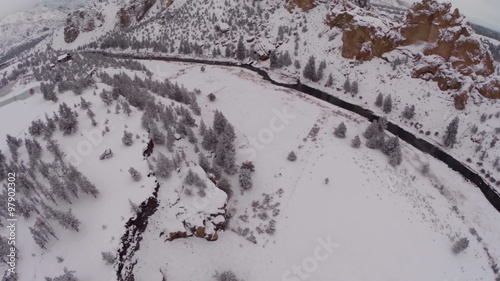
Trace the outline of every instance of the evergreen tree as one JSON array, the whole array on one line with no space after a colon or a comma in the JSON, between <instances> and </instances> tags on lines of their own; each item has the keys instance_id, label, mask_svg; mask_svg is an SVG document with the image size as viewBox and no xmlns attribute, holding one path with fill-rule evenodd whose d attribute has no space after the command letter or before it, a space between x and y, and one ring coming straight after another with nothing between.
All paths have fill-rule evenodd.
<instances>
[{"instance_id":1,"label":"evergreen tree","mask_svg":"<svg viewBox=\"0 0 500 281\"><path fill-rule=\"evenodd\" d=\"M301 67L301 65L299 60L295 60L294 65L294 66L298 71Z\"/></svg>"},{"instance_id":2,"label":"evergreen tree","mask_svg":"<svg viewBox=\"0 0 500 281\"><path fill-rule=\"evenodd\" d=\"M380 132L379 127L380 129L380 127L377 120L373 120L372 122L367 128L363 134L364 137L368 139L369 139L379 134Z\"/></svg>"},{"instance_id":3,"label":"evergreen tree","mask_svg":"<svg viewBox=\"0 0 500 281\"><path fill-rule=\"evenodd\" d=\"M375 103L376 106L378 107L382 107L383 103L383 96L380 92L377 96Z\"/></svg>"},{"instance_id":4,"label":"evergreen tree","mask_svg":"<svg viewBox=\"0 0 500 281\"><path fill-rule=\"evenodd\" d=\"M131 146L133 143L133 134L129 132L128 133L125 129L124 134L122 138L122 143L127 146Z\"/></svg>"},{"instance_id":5,"label":"evergreen tree","mask_svg":"<svg viewBox=\"0 0 500 281\"><path fill-rule=\"evenodd\" d=\"M351 89L352 94L354 95L358 94L359 89L358 88L358 83L359 82L356 81L352 82Z\"/></svg>"},{"instance_id":6,"label":"evergreen tree","mask_svg":"<svg viewBox=\"0 0 500 281\"><path fill-rule=\"evenodd\" d=\"M443 137L444 146L453 148L453 147L457 142L456 138L458 130L459 122L459 118L455 117L450 123L447 127L447 128Z\"/></svg>"},{"instance_id":7,"label":"evergreen tree","mask_svg":"<svg viewBox=\"0 0 500 281\"><path fill-rule=\"evenodd\" d=\"M45 123L40 119L39 119L32 121L32 122L29 128L29 133L33 136L40 136L44 133L45 129Z\"/></svg>"},{"instance_id":8,"label":"evergreen tree","mask_svg":"<svg viewBox=\"0 0 500 281\"><path fill-rule=\"evenodd\" d=\"M204 135L207 129L205 124L203 120L201 120L200 124L199 133L201 136L205 136Z\"/></svg>"},{"instance_id":9,"label":"evergreen tree","mask_svg":"<svg viewBox=\"0 0 500 281\"><path fill-rule=\"evenodd\" d=\"M55 85L51 83L44 83L42 82L40 86L40 90L42 94L44 99L50 101L57 102L58 100L58 99L55 92Z\"/></svg>"},{"instance_id":10,"label":"evergreen tree","mask_svg":"<svg viewBox=\"0 0 500 281\"><path fill-rule=\"evenodd\" d=\"M388 138L385 142L381 151L387 155L389 155L393 152L398 148L399 148L399 138L397 137L391 137L393 138Z\"/></svg>"},{"instance_id":11,"label":"evergreen tree","mask_svg":"<svg viewBox=\"0 0 500 281\"><path fill-rule=\"evenodd\" d=\"M142 177L142 175L137 170L132 167L130 167L129 172L131 176L134 181L140 181Z\"/></svg>"},{"instance_id":12,"label":"evergreen tree","mask_svg":"<svg viewBox=\"0 0 500 281\"><path fill-rule=\"evenodd\" d=\"M45 277L46 281L79 281L79 279L74 275L75 271L70 271L66 269L68 268L64 268L64 274L56 277L52 278Z\"/></svg>"},{"instance_id":13,"label":"evergreen tree","mask_svg":"<svg viewBox=\"0 0 500 281\"><path fill-rule=\"evenodd\" d=\"M401 164L402 162L402 152L400 146L398 145L394 150L390 152L389 157L389 161L390 165L395 166L397 166Z\"/></svg>"},{"instance_id":14,"label":"evergreen tree","mask_svg":"<svg viewBox=\"0 0 500 281\"><path fill-rule=\"evenodd\" d=\"M453 249L452 249L455 254L457 254L465 250L469 246L469 242L468 238L464 237L456 241L454 245L453 244Z\"/></svg>"},{"instance_id":15,"label":"evergreen tree","mask_svg":"<svg viewBox=\"0 0 500 281\"><path fill-rule=\"evenodd\" d=\"M18 150L21 146L22 144L22 140L19 138L12 137L11 135L7 135L6 140L8 146L11 153L12 159L15 162L17 162L19 157Z\"/></svg>"},{"instance_id":16,"label":"evergreen tree","mask_svg":"<svg viewBox=\"0 0 500 281\"><path fill-rule=\"evenodd\" d=\"M169 178L171 174L171 173L174 169L174 166L172 162L168 157L161 153L159 153L157 159L157 166L155 171L155 175L164 178Z\"/></svg>"},{"instance_id":17,"label":"evergreen tree","mask_svg":"<svg viewBox=\"0 0 500 281\"><path fill-rule=\"evenodd\" d=\"M130 115L132 111L130 107L130 104L126 101L122 102L123 113L124 112L127 116L131 116Z\"/></svg>"},{"instance_id":18,"label":"evergreen tree","mask_svg":"<svg viewBox=\"0 0 500 281\"><path fill-rule=\"evenodd\" d=\"M386 114L391 112L392 110L392 99L391 95L389 95L384 99L383 106L383 112L386 113Z\"/></svg>"},{"instance_id":19,"label":"evergreen tree","mask_svg":"<svg viewBox=\"0 0 500 281\"><path fill-rule=\"evenodd\" d=\"M276 51L272 51L270 55L270 65L271 69L280 68L282 67L280 60L279 61L277 53Z\"/></svg>"},{"instance_id":20,"label":"evergreen tree","mask_svg":"<svg viewBox=\"0 0 500 281\"><path fill-rule=\"evenodd\" d=\"M323 60L320 64L317 71L316 76L316 81L320 81L319 80L323 79L324 74L324 70L326 67L326 62Z\"/></svg>"},{"instance_id":21,"label":"evergreen tree","mask_svg":"<svg viewBox=\"0 0 500 281\"><path fill-rule=\"evenodd\" d=\"M315 82L319 80L317 77L315 62L315 57L311 55L303 71L303 76L308 79Z\"/></svg>"},{"instance_id":22,"label":"evergreen tree","mask_svg":"<svg viewBox=\"0 0 500 281\"><path fill-rule=\"evenodd\" d=\"M372 149L381 149L383 146L385 142L385 136L384 134L379 132L375 135L367 140L366 145L368 147Z\"/></svg>"},{"instance_id":23,"label":"evergreen tree","mask_svg":"<svg viewBox=\"0 0 500 281\"><path fill-rule=\"evenodd\" d=\"M53 154L56 160L61 161L59 162L64 163L64 161L63 159L65 155L61 150L59 145L57 141L52 139L47 139L47 143L46 146L47 150Z\"/></svg>"},{"instance_id":24,"label":"evergreen tree","mask_svg":"<svg viewBox=\"0 0 500 281\"><path fill-rule=\"evenodd\" d=\"M103 103L107 105L108 106L112 104L113 100L112 96L107 92L107 91L103 90L102 91L99 96L100 96L101 99Z\"/></svg>"},{"instance_id":25,"label":"evergreen tree","mask_svg":"<svg viewBox=\"0 0 500 281\"><path fill-rule=\"evenodd\" d=\"M40 159L40 158L42 154L42 148L40 144L36 139L32 140L28 139L25 139L25 144L30 160L33 161Z\"/></svg>"},{"instance_id":26,"label":"evergreen tree","mask_svg":"<svg viewBox=\"0 0 500 281\"><path fill-rule=\"evenodd\" d=\"M240 37L240 38L237 45L236 56L239 61L243 61L246 57L246 50L245 46L243 42L243 37Z\"/></svg>"},{"instance_id":27,"label":"evergreen tree","mask_svg":"<svg viewBox=\"0 0 500 281\"><path fill-rule=\"evenodd\" d=\"M348 93L350 93L352 90L351 83L349 79L349 76L344 83L343 87L345 92Z\"/></svg>"},{"instance_id":28,"label":"evergreen tree","mask_svg":"<svg viewBox=\"0 0 500 281\"><path fill-rule=\"evenodd\" d=\"M203 153L199 153L199 160L198 162L201 168L206 172L210 171L210 163L208 159Z\"/></svg>"},{"instance_id":29,"label":"evergreen tree","mask_svg":"<svg viewBox=\"0 0 500 281\"><path fill-rule=\"evenodd\" d=\"M328 77L328 79L325 85L327 87L332 87L333 85L333 77L331 73L330 73Z\"/></svg>"},{"instance_id":30,"label":"evergreen tree","mask_svg":"<svg viewBox=\"0 0 500 281\"><path fill-rule=\"evenodd\" d=\"M356 135L353 139L351 143L351 147L355 148L359 148L361 145L361 141L358 135Z\"/></svg>"},{"instance_id":31,"label":"evergreen tree","mask_svg":"<svg viewBox=\"0 0 500 281\"><path fill-rule=\"evenodd\" d=\"M71 204L71 202L70 198L62 181L56 176L50 175L49 178L49 182L52 188L52 193L55 197L63 200Z\"/></svg>"},{"instance_id":32,"label":"evergreen tree","mask_svg":"<svg viewBox=\"0 0 500 281\"><path fill-rule=\"evenodd\" d=\"M80 101L80 105L81 109L86 110L90 108L92 104L91 102L87 101L82 97L81 97Z\"/></svg>"},{"instance_id":33,"label":"evergreen tree","mask_svg":"<svg viewBox=\"0 0 500 281\"><path fill-rule=\"evenodd\" d=\"M247 190L251 188L253 186L251 174L251 171L247 169L241 169L239 175L239 180L240 186L243 190Z\"/></svg>"},{"instance_id":34,"label":"evergreen tree","mask_svg":"<svg viewBox=\"0 0 500 281\"><path fill-rule=\"evenodd\" d=\"M347 127L346 126L344 123L345 122L341 122L337 128L335 128L334 133L336 137L341 138L345 138L346 136Z\"/></svg>"},{"instance_id":35,"label":"evergreen tree","mask_svg":"<svg viewBox=\"0 0 500 281\"><path fill-rule=\"evenodd\" d=\"M284 53L283 60L283 66L291 66L292 64L291 56L290 55L288 50Z\"/></svg>"},{"instance_id":36,"label":"evergreen tree","mask_svg":"<svg viewBox=\"0 0 500 281\"><path fill-rule=\"evenodd\" d=\"M45 115L46 121L45 126L44 135L46 138L50 138L57 128L57 126L54 120L55 119L50 118L46 113Z\"/></svg>"},{"instance_id":37,"label":"evergreen tree","mask_svg":"<svg viewBox=\"0 0 500 281\"><path fill-rule=\"evenodd\" d=\"M150 137L154 144L160 145L164 145L166 141L166 138L164 134L160 131L156 125L153 125L151 128L150 133ZM154 124L153 122L152 124Z\"/></svg>"},{"instance_id":38,"label":"evergreen tree","mask_svg":"<svg viewBox=\"0 0 500 281\"><path fill-rule=\"evenodd\" d=\"M288 154L287 159L292 162L296 161L297 157L297 156L294 151L292 151Z\"/></svg>"},{"instance_id":39,"label":"evergreen tree","mask_svg":"<svg viewBox=\"0 0 500 281\"><path fill-rule=\"evenodd\" d=\"M104 260L107 265L113 265L116 261L116 257L110 252L101 252L102 256L103 262Z\"/></svg>"},{"instance_id":40,"label":"evergreen tree","mask_svg":"<svg viewBox=\"0 0 500 281\"><path fill-rule=\"evenodd\" d=\"M405 106L405 108L402 114L403 117L407 119L412 119L414 117L415 113L415 106L413 105L409 106Z\"/></svg>"},{"instance_id":41,"label":"evergreen tree","mask_svg":"<svg viewBox=\"0 0 500 281\"><path fill-rule=\"evenodd\" d=\"M76 115L66 103L62 103L59 107L59 113L60 117L58 122L59 128L63 133L64 135L68 135L76 132L78 128L78 121L76 117Z\"/></svg>"}]
</instances>

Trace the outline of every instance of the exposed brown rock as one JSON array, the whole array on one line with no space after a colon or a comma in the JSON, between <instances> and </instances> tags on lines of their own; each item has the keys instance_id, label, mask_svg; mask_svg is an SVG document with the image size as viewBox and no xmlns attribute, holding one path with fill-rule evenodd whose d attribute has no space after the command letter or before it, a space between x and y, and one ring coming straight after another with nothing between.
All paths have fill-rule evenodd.
<instances>
[{"instance_id":1,"label":"exposed brown rock","mask_svg":"<svg viewBox=\"0 0 500 281\"><path fill-rule=\"evenodd\" d=\"M295 8L296 7L298 7L304 11L307 11L316 7L316 5L315 0L287 0L287 7L288 11L292 12Z\"/></svg>"},{"instance_id":2,"label":"exposed brown rock","mask_svg":"<svg viewBox=\"0 0 500 281\"><path fill-rule=\"evenodd\" d=\"M458 9L452 11L450 3L439 3L434 0L424 0L420 3L414 4L407 14L405 21L401 26L397 27L374 16L370 12L356 7L348 1L332 0L336 4L332 10L327 16L326 23L331 27L337 27L343 29L343 37L342 56L346 58L354 58L358 60L370 60L374 57L380 57L400 46L406 46L421 42L430 43L428 48L424 50L423 55L415 59L416 65L412 73L412 77L436 81L441 90L459 90L463 87L460 76L480 75L487 77L494 73L494 64L488 49L484 47ZM495 81L478 87L480 93L490 98L497 96Z\"/></svg>"},{"instance_id":3,"label":"exposed brown rock","mask_svg":"<svg viewBox=\"0 0 500 281\"><path fill-rule=\"evenodd\" d=\"M214 241L218 240L218 235L216 231L215 233L206 235L205 239L208 241Z\"/></svg>"},{"instance_id":4,"label":"exposed brown rock","mask_svg":"<svg viewBox=\"0 0 500 281\"><path fill-rule=\"evenodd\" d=\"M165 241L172 241L176 239L183 238L187 238L188 236L187 232L181 231L177 231L179 232L173 232L169 233L169 234Z\"/></svg>"},{"instance_id":5,"label":"exposed brown rock","mask_svg":"<svg viewBox=\"0 0 500 281\"><path fill-rule=\"evenodd\" d=\"M482 95L488 98L495 99L500 99L500 78L496 77L497 78L493 79L486 83L484 83L478 86L477 89L481 95Z\"/></svg>"},{"instance_id":6,"label":"exposed brown rock","mask_svg":"<svg viewBox=\"0 0 500 281\"><path fill-rule=\"evenodd\" d=\"M118 12L119 24L120 27L125 27L129 26L134 19L136 22L140 22L144 18L147 13L153 6L156 2L156 0L135 0L128 6L119 10ZM171 5L170 0L166 5Z\"/></svg>"},{"instance_id":7,"label":"exposed brown rock","mask_svg":"<svg viewBox=\"0 0 500 281\"><path fill-rule=\"evenodd\" d=\"M195 236L199 238L204 238L205 236L205 227L199 226L201 227L196 228L196 230L194 232Z\"/></svg>"},{"instance_id":8,"label":"exposed brown rock","mask_svg":"<svg viewBox=\"0 0 500 281\"><path fill-rule=\"evenodd\" d=\"M128 12L123 8L121 9L120 9L118 13L118 17L119 21L118 22L120 27L126 27L130 25L131 21L130 17L129 12Z\"/></svg>"},{"instance_id":9,"label":"exposed brown rock","mask_svg":"<svg viewBox=\"0 0 500 281\"><path fill-rule=\"evenodd\" d=\"M465 93L462 94L454 96L454 104L456 109L459 110L464 110L466 106L468 99L468 95Z\"/></svg>"},{"instance_id":10,"label":"exposed brown rock","mask_svg":"<svg viewBox=\"0 0 500 281\"><path fill-rule=\"evenodd\" d=\"M96 27L101 26L104 21L103 15L101 13L94 11L78 10L68 15L64 29L64 39L66 43L71 43L75 41L79 35L83 32L89 32L94 31Z\"/></svg>"}]
</instances>

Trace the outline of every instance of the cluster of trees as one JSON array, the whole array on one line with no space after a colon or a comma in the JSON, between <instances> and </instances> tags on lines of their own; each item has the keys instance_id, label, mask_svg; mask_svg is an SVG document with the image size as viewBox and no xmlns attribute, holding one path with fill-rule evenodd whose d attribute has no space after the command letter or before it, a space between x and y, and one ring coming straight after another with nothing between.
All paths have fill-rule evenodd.
<instances>
[{"instance_id":1,"label":"cluster of trees","mask_svg":"<svg viewBox=\"0 0 500 281\"><path fill-rule=\"evenodd\" d=\"M278 68L287 67L292 65L292 60L290 55L288 51L283 52L285 53L279 53L278 55L277 51L272 51L270 57L270 67L273 69Z\"/></svg>"},{"instance_id":2,"label":"cluster of trees","mask_svg":"<svg viewBox=\"0 0 500 281\"><path fill-rule=\"evenodd\" d=\"M45 249L51 238L57 238L54 230L51 226L49 220L57 221L61 226L79 232L80 222L71 211L61 211L51 206L60 204L61 200L71 205L73 198L79 198L81 192L96 197L100 193L93 183L74 166L64 161L64 154L59 146L58 142L50 138L50 136L45 136L46 148L53 156L54 160L50 163L44 162L41 157L43 152L43 148L38 139L25 138L24 140L7 135L7 142L12 154L12 161L8 164L6 158L0 150L0 178L5 179L5 171L15 172L17 176L17 182L18 192L24 196L17 199L17 210L22 217L30 218L32 214L38 214L35 220L35 224L29 228L34 240L40 247ZM30 127L30 134L38 136L45 135L44 131L50 130L45 122L38 120ZM24 144L30 160L26 163L17 159L17 150ZM65 117L57 116L58 123ZM56 121L51 119L54 124L49 126L55 126ZM1 216L7 216L2 212ZM47 187L44 183L49 183ZM64 116L64 112L60 114Z\"/></svg>"},{"instance_id":3,"label":"cluster of trees","mask_svg":"<svg viewBox=\"0 0 500 281\"><path fill-rule=\"evenodd\" d=\"M207 187L203 179L199 177L198 173L194 173L190 168L184 180L184 183L188 186L193 186L198 189L198 192L197 192L200 197L205 197L206 195L205 189L207 188ZM192 195L192 191L189 187L185 187L185 193L189 195Z\"/></svg>"},{"instance_id":4,"label":"cluster of trees","mask_svg":"<svg viewBox=\"0 0 500 281\"><path fill-rule=\"evenodd\" d=\"M255 171L255 167L253 163L249 161L243 162L240 168L239 179L240 186L243 190L247 190L251 189L253 185L252 176L253 172Z\"/></svg>"},{"instance_id":5,"label":"cluster of trees","mask_svg":"<svg viewBox=\"0 0 500 281\"><path fill-rule=\"evenodd\" d=\"M398 137L393 137L386 139L385 131L387 127L387 120L384 116L378 120L374 120L368 127L362 135L367 139L366 146L372 149L380 149L384 154L388 155L389 163L393 166L397 166L401 164L402 160L402 153Z\"/></svg>"},{"instance_id":6,"label":"cluster of trees","mask_svg":"<svg viewBox=\"0 0 500 281\"><path fill-rule=\"evenodd\" d=\"M79 281L79 279L73 274L77 273L75 271L71 271L69 270L65 267L63 271L65 272L61 275L53 278L45 277L45 281Z\"/></svg>"},{"instance_id":7,"label":"cluster of trees","mask_svg":"<svg viewBox=\"0 0 500 281\"><path fill-rule=\"evenodd\" d=\"M383 112L386 113L386 114L391 112L392 110L392 96L390 95L384 98L384 97L380 92L377 96L375 103L376 106L378 107L382 107ZM414 113L414 107L413 109L413 115Z\"/></svg>"},{"instance_id":8,"label":"cluster of trees","mask_svg":"<svg viewBox=\"0 0 500 281\"><path fill-rule=\"evenodd\" d=\"M356 95L359 91L358 81L351 82L349 78L349 76L344 83L343 87L346 94L347 93L351 93L352 95Z\"/></svg>"},{"instance_id":9,"label":"cluster of trees","mask_svg":"<svg viewBox=\"0 0 500 281\"><path fill-rule=\"evenodd\" d=\"M317 70L316 69L316 60L314 56L310 56L308 62L304 68L303 72L303 76L308 79L314 82L318 82L319 81L323 78L324 74L324 70L326 67L326 62L323 60L320 64Z\"/></svg>"}]
</instances>

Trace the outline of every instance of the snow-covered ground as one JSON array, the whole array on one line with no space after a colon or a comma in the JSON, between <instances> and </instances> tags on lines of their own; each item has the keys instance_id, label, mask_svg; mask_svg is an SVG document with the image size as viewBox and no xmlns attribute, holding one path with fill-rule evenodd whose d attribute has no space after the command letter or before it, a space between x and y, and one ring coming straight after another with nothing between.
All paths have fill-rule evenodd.
<instances>
[{"instance_id":1,"label":"snow-covered ground","mask_svg":"<svg viewBox=\"0 0 500 281\"><path fill-rule=\"evenodd\" d=\"M150 62L144 63L153 73L153 79L166 79L183 84L190 90L203 89L198 101L202 109L201 120L211 125L214 110L220 110L236 128L237 164L250 159L255 165L252 190L240 192L237 178L230 177L234 192L227 208L232 217L226 230L213 243L196 237L167 241L159 233L176 227L176 222L165 218L171 215L169 205L181 185L182 173L163 182L159 192L160 208L151 218L138 250L132 258L138 261L134 272L137 280L161 280L162 276L175 280L205 280L219 271L232 270L240 278L246 280L292 280L301 279L330 280L332 276L352 280L422 280L491 280L495 278L490 261L497 262L500 249L500 216L477 189L443 164L403 143L403 164L396 168L389 166L386 155L362 145L358 150L351 147L351 139L363 132L368 122L358 116L299 93L270 85L251 72L237 68L208 66L203 73L199 64ZM101 260L101 252L117 252L126 220L132 216L129 200L138 204L150 196L155 185L154 180L145 176L149 169L141 154L148 136L140 126L140 113L134 110L130 117L110 111L89 88L82 96L93 103L92 108L100 125L107 119L110 132L102 136L102 128L92 127L81 109L76 109L80 116L80 128L77 134L63 137L60 132L55 134L69 161L78 167L102 192L96 199L84 195L71 205L61 203L60 208L71 209L81 221L80 232L74 232L55 226L59 240L51 241L48 250L41 250L33 241L27 227L33 223L31 219L19 224L18 236L20 255L18 270L21 280L37 280L43 277L60 275L64 267L75 271L80 280L115 280L115 271ZM25 136L30 121L57 110L58 104L44 101L39 93L24 100L4 106L0 112L1 120L16 119L2 126L1 135ZM120 142L124 128L140 135L132 147L126 147ZM452 253L453 242L462 237L469 237L470 247L458 255ZM348 129L346 139L335 138L332 131L341 122L345 122ZM127 172L131 165L143 173L143 181L134 183ZM68 92L60 96L69 106L79 102L79 98ZM106 148L112 148L115 155L112 159L100 161L99 156ZM431 171L426 177L420 173L423 163L430 163ZM294 163L285 159L292 149L299 158ZM187 161L197 162L196 154L187 150ZM205 97L209 92L217 95L214 103ZM98 83L96 92L108 86ZM119 73L112 69L106 69L106 73ZM131 76L142 73L127 71ZM19 157L26 157L23 149ZM319 131L314 134L315 123Z\"/></svg>"},{"instance_id":2,"label":"snow-covered ground","mask_svg":"<svg viewBox=\"0 0 500 281\"><path fill-rule=\"evenodd\" d=\"M393 168L382 151L366 148L363 136L361 149L351 148L351 139L362 134L370 122L359 116L298 92L271 85L252 72L236 67L211 66L198 64L143 61L155 81L169 80L193 91L202 115L193 114L195 142L187 137L176 139L173 152L158 144L149 158L142 157L150 138L141 118L152 106L142 111L132 107L132 114L115 113L116 100L107 107L99 96L102 90L123 94L117 99L123 102L125 90L105 84L98 74L138 76L134 86L150 78L148 72L127 69L131 64L113 64L111 58L78 54L77 48L102 38L139 45L143 42L152 42L168 48L160 54L168 56L207 58L220 61L233 61L239 39L243 37L246 50L258 48L290 54L293 64L271 70L269 61L259 61L251 51L245 60L269 72L273 79L290 83L301 82L372 111L440 147L446 126L458 115L460 122L456 146L444 150L480 173L496 187L500 181L500 164L494 164L500 153L500 103L471 93L465 110L459 111L453 107L453 92L441 92L435 83L411 78L412 56L424 50L418 45L404 47L365 63L341 58L342 32L324 24L330 4L321 5L307 12L293 11L273 2L240 2L176 0L162 15L157 3L141 24L117 33L117 12L125 3L113 0L93 3L90 7L103 13L104 25L91 32L81 33L74 43L65 44L61 27L21 59L1 70L4 77L17 76L0 90L0 139L5 139L7 134L23 139L31 137L28 129L32 121L57 112L62 101L78 114L78 131L66 137L57 129L53 137L60 145L67 162L77 167L101 192L97 198L83 194L69 202L48 203L60 211L71 210L81 222L78 233L52 222L58 239L52 238L44 250L33 241L31 230L39 213L19 220L17 236L19 280L40 280L62 274L64 268L75 271L80 281L115 280L118 264L108 265L101 259L103 251L118 256L127 221L135 216L137 206L151 196L158 185L158 210L151 216L137 251L125 263L134 267L135 280L208 280L217 272L232 271L242 280L454 280L499 280L498 263L500 259L500 215L484 197L480 190L442 163L402 142L403 163ZM216 110L220 111L234 127L236 138L236 164L251 160L255 165L252 189L242 192L237 175L223 174L232 185L233 195L229 198L214 185L199 163L198 151L213 161L217 153L204 150L200 131L201 121L211 126ZM44 101L35 77L54 82L58 92L61 77L75 84L88 78L95 82L85 88L81 96L91 103L98 126L94 127L72 92L57 93L58 102ZM172 159L181 154L180 166L168 179L154 176L159 152ZM172 128L179 130L176 123L187 105L168 99L170 88L165 87L152 99L175 112ZM316 65L325 60L324 77L317 83L303 78L303 70L310 56L316 56ZM185 180L190 170L203 179L205 194L192 192ZM393 107L389 114L374 105L377 94L392 95ZM157 55L154 46L139 50L108 48L108 52ZM462 237L468 238L471 245L463 252L454 255L451 247ZM416 105L416 116L409 121L400 116L406 105ZM334 137L333 131L342 121L347 125L347 138ZM345 80L359 83L359 92L353 95L344 91ZM42 137L36 137L44 149L42 160L49 163L54 160ZM122 143L123 130L132 131L134 143L130 148ZM73 52L74 61L56 64L57 55ZM133 182L128 171L132 166L142 174L140 182ZM172 233L203 236L168 241ZM196 53L200 48L203 54L183 53L179 50L189 42ZM114 158L103 160L98 158L107 149L113 149ZM19 158L30 167L27 152L23 145ZM214 228L225 221L224 214L229 219L224 233ZM1 140L0 149L10 160L9 147ZM29 199L35 205L45 197L33 194ZM288 161L287 156L292 150L297 154L297 161ZM40 172L34 172L42 184L50 186ZM385 5L398 5L399 0L380 0ZM389 62L400 56L403 63L394 67ZM154 90L141 89L133 94L146 95ZM201 235L186 226L204 228ZM428 174L421 173L425 164L430 168ZM333 86L325 86L331 73ZM214 101L209 101L208 94L216 95ZM51 172L58 174L57 165Z\"/></svg>"},{"instance_id":3,"label":"snow-covered ground","mask_svg":"<svg viewBox=\"0 0 500 281\"><path fill-rule=\"evenodd\" d=\"M232 270L243 280L296 280L300 279L331 280L332 276L352 280L491 280L495 278L483 249L482 242L496 258L500 248L498 223L499 215L486 201L479 190L443 165L403 144L404 162L398 169L391 167L382 153L363 147L357 150L350 147L350 139L363 131L367 121L322 102L262 82L253 74L243 70L208 66L205 73L200 73L198 65L157 63L145 64L155 73L216 94L218 99L213 103L202 100L203 116L215 109L221 110L233 124L237 124L241 152L251 151L256 168L254 187L243 195L237 192L230 205L233 215L229 231L219 236L218 242L210 243L197 239L184 239L165 243L156 228L148 228L138 254L137 276L154 281L160 271L173 280L205 280L217 271ZM454 255L451 251L452 241L463 236L470 237L471 246L463 255ZM270 195L271 205L278 203L279 214L272 216L272 209L252 209L252 201L263 201L265 193ZM340 139L333 137L333 128L343 121L348 128L348 138ZM272 235L265 233L259 234L256 228L266 226L272 218L276 223L276 232ZM249 228L249 232L256 236L255 244L238 234L238 228ZM421 176L421 164L431 162L432 171L428 177ZM321 128L315 140L306 137L315 123ZM292 149L299 155L296 162L288 162L285 157ZM483 239L480 243L468 233L470 228L476 229ZM281 120L279 113L285 112L289 118ZM305 276L300 276L294 268L299 267ZM445 185L442 194L435 186ZM268 213L269 218L259 218L261 213ZM161 212L151 217L154 223ZM453 212L453 206L458 206L458 213Z\"/></svg>"}]
</instances>

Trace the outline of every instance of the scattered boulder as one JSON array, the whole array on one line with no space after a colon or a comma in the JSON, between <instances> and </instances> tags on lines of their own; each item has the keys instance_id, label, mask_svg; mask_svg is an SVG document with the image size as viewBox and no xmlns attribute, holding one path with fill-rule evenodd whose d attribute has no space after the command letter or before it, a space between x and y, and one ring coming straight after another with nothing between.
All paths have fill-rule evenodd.
<instances>
[{"instance_id":1,"label":"scattered boulder","mask_svg":"<svg viewBox=\"0 0 500 281\"><path fill-rule=\"evenodd\" d=\"M466 106L468 100L468 96L466 93L462 93L464 94L456 95L454 97L454 105L457 110L464 110Z\"/></svg>"},{"instance_id":2,"label":"scattered boulder","mask_svg":"<svg viewBox=\"0 0 500 281\"><path fill-rule=\"evenodd\" d=\"M109 159L113 157L113 153L111 149L106 149L102 155L101 155L99 159L102 160Z\"/></svg>"}]
</instances>

